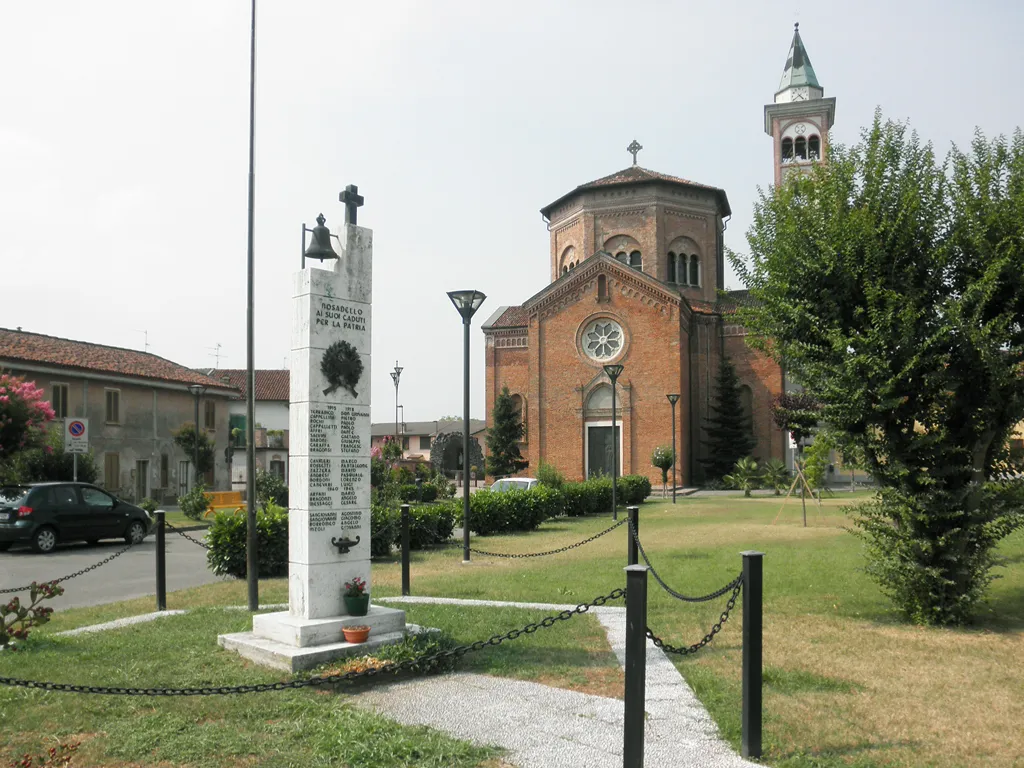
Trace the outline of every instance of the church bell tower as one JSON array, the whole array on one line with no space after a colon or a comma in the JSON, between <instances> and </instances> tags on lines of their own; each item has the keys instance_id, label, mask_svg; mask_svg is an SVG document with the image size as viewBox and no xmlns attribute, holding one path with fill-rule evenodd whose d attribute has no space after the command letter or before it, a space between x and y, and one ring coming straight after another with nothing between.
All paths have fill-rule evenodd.
<instances>
[{"instance_id":1,"label":"church bell tower","mask_svg":"<svg viewBox=\"0 0 1024 768\"><path fill-rule=\"evenodd\" d=\"M765 106L765 132L773 138L774 182L780 186L788 174L810 171L814 163L826 161L828 152L828 132L834 123L835 97L824 98L824 90L820 85L800 35L797 22L781 81L774 97L774 102Z\"/></svg>"}]
</instances>

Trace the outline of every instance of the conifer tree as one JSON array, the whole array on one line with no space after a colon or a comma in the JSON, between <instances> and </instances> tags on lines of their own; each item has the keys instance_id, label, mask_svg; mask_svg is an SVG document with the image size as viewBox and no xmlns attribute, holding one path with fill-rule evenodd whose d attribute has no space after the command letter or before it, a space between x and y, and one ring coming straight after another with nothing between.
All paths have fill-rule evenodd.
<instances>
[{"instance_id":1,"label":"conifer tree","mask_svg":"<svg viewBox=\"0 0 1024 768\"><path fill-rule=\"evenodd\" d=\"M750 418L744 411L741 399L739 380L733 366L727 357L723 355L720 360L719 371L716 380L716 389L711 406L712 416L706 420L704 428L707 438L703 442L707 449L707 456L700 460L709 479L719 480L732 471L738 461L750 455L755 445Z\"/></svg>"},{"instance_id":2,"label":"conifer tree","mask_svg":"<svg viewBox=\"0 0 1024 768\"><path fill-rule=\"evenodd\" d=\"M487 457L487 474L498 478L513 475L528 466L528 462L522 458L518 445L524 434L524 424L506 385L496 399L492 413L493 425L488 429L487 442L489 453Z\"/></svg>"}]
</instances>

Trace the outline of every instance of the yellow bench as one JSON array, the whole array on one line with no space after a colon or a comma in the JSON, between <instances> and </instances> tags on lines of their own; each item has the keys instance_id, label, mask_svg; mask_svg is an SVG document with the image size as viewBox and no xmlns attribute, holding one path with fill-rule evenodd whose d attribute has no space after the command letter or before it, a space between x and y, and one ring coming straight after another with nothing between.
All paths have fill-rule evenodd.
<instances>
[{"instance_id":1,"label":"yellow bench","mask_svg":"<svg viewBox=\"0 0 1024 768\"><path fill-rule=\"evenodd\" d=\"M213 492L205 492L205 495L208 500L209 506L208 514L214 513L221 510L235 510L243 504L241 491L215 491Z\"/></svg>"}]
</instances>

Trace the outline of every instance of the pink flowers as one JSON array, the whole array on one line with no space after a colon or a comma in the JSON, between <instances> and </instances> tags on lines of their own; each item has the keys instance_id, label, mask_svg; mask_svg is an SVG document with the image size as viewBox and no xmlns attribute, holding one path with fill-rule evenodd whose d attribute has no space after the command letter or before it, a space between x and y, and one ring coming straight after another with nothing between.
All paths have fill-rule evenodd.
<instances>
[{"instance_id":1,"label":"pink flowers","mask_svg":"<svg viewBox=\"0 0 1024 768\"><path fill-rule=\"evenodd\" d=\"M4 373L0 377L0 461L17 451L34 447L42 442L47 423L54 419L55 413L50 403L44 397L44 391L32 382Z\"/></svg>"}]
</instances>

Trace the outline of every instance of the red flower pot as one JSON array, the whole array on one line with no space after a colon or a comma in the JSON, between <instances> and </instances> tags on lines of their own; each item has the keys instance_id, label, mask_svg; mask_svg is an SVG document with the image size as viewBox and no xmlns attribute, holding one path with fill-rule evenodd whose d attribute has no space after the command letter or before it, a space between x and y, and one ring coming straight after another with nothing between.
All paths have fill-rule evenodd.
<instances>
[{"instance_id":1,"label":"red flower pot","mask_svg":"<svg viewBox=\"0 0 1024 768\"><path fill-rule=\"evenodd\" d=\"M370 626L360 625L358 626L347 626L342 628L345 641L353 644L366 642L371 630Z\"/></svg>"}]
</instances>

